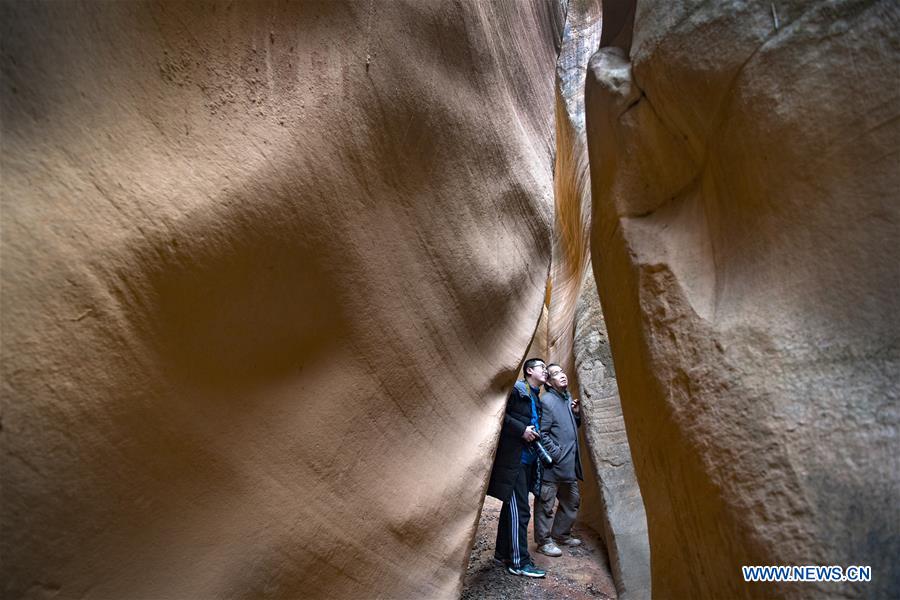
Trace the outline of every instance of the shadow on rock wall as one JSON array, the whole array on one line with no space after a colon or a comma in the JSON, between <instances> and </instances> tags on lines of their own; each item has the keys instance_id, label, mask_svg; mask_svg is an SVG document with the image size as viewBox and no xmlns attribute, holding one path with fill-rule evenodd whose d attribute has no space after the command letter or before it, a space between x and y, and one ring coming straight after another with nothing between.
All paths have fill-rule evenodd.
<instances>
[{"instance_id":1,"label":"shadow on rock wall","mask_svg":"<svg viewBox=\"0 0 900 600\"><path fill-rule=\"evenodd\" d=\"M67 597L451 597L458 593L490 465L506 391L540 313L550 259L552 99L553 20L544 4L327 3L10 3L2 4L2 226L3 430L2 541L4 594L14 597L53 593Z\"/></svg>"}]
</instances>

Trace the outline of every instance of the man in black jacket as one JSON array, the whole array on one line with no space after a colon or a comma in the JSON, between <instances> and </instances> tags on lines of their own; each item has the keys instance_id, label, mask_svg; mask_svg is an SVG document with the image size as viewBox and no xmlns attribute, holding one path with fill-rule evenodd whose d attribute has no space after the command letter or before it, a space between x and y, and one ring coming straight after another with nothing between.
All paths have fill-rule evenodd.
<instances>
[{"instance_id":1,"label":"man in black jacket","mask_svg":"<svg viewBox=\"0 0 900 600\"><path fill-rule=\"evenodd\" d=\"M540 464L531 443L539 438L537 431L541 419L539 393L540 385L547 380L545 363L542 359L531 358L525 361L523 368L525 379L516 382L508 397L499 444L495 458L487 493L503 502L498 526L495 550L495 560L503 562L511 574L538 578L545 576L545 572L534 565L528 551L527 532L530 515L528 493L530 489L540 489Z\"/></svg>"},{"instance_id":2,"label":"man in black jacket","mask_svg":"<svg viewBox=\"0 0 900 600\"><path fill-rule=\"evenodd\" d=\"M549 556L561 556L562 552L553 539L564 545L571 546L581 545L581 541L571 536L571 531L580 503L580 494L578 483L583 477L578 447L578 429L581 423L578 401L569 395L567 376L558 364L551 364L548 368L549 379L546 385L546 392L541 396L542 414L540 422L541 440L544 446L553 459L553 464L545 470L541 491L536 495L534 511L535 515L534 532L538 551ZM554 505L558 498L559 506L554 519Z\"/></svg>"}]
</instances>

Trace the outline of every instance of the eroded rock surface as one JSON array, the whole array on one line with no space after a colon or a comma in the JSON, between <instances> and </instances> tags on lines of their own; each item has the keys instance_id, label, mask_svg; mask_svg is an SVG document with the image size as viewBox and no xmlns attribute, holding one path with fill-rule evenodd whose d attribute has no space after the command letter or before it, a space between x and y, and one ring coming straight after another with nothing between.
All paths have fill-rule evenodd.
<instances>
[{"instance_id":1,"label":"eroded rock surface","mask_svg":"<svg viewBox=\"0 0 900 600\"><path fill-rule=\"evenodd\" d=\"M262 597L451 597L459 592L507 390L541 309L550 257L553 21L544 3L296 2L294 3L4 3L2 9L3 249L2 581L8 597L195 598Z\"/></svg>"},{"instance_id":2,"label":"eroded rock surface","mask_svg":"<svg viewBox=\"0 0 900 600\"><path fill-rule=\"evenodd\" d=\"M895 558L900 552L900 456L897 452L900 280L897 262L900 123L898 9L893 3L736 3L638 2L630 60L620 48L604 48L592 59L586 88L594 215L592 252L636 468L647 511L651 545L654 595L661 597L892 597L900 593L900 577ZM740 566L756 564L872 565L873 581L855 584L743 584Z\"/></svg>"},{"instance_id":3,"label":"eroded rock surface","mask_svg":"<svg viewBox=\"0 0 900 600\"><path fill-rule=\"evenodd\" d=\"M588 61L599 44L602 23L600 2L587 0L568 3L562 30L559 56L557 61L555 82L556 118L556 150L554 160L554 191L555 213L553 232L553 256L548 310L546 354L564 365L573 376L572 362L575 309L590 260L591 201L587 144L585 135L584 86Z\"/></svg>"},{"instance_id":4,"label":"eroded rock surface","mask_svg":"<svg viewBox=\"0 0 900 600\"><path fill-rule=\"evenodd\" d=\"M602 531L620 598L643 599L651 597L650 555L646 517L643 502L636 478L626 431L606 326L592 273L588 272L577 307L574 336L575 367L578 376L583 413L582 433L590 453L592 475L596 474L599 504L594 515L584 514L586 519Z\"/></svg>"},{"instance_id":5,"label":"eroded rock surface","mask_svg":"<svg viewBox=\"0 0 900 600\"><path fill-rule=\"evenodd\" d=\"M631 462L608 345L601 348L597 338L606 339L606 329L591 269L590 250L591 212L590 177L584 113L584 86L588 61L600 42L602 23L600 2L572 2L567 5L556 71L556 150L554 176L555 220L553 230L553 258L548 306L534 343L545 343L532 353L562 364L570 377L570 387L576 397L581 398L585 407L581 439L581 455L585 474L579 518L603 536L610 558L612 572L620 597L638 599L650 597L649 554L646 525L640 493Z\"/></svg>"}]
</instances>

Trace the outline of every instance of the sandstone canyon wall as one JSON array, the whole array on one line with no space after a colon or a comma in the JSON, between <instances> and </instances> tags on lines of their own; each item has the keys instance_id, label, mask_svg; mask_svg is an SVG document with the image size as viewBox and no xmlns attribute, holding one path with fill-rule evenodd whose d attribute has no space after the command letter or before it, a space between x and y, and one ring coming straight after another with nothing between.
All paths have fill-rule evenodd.
<instances>
[{"instance_id":1,"label":"sandstone canyon wall","mask_svg":"<svg viewBox=\"0 0 900 600\"><path fill-rule=\"evenodd\" d=\"M594 219L592 257L613 351L624 414L649 523L655 598L818 597L896 597L900 592L900 455L897 441L900 350L898 250L900 112L900 9L893 3L842 2L708 3L638 2L630 50L630 28L613 27L590 65L586 93ZM860 584L743 584L740 565L872 565L873 581Z\"/></svg>"},{"instance_id":2,"label":"sandstone canyon wall","mask_svg":"<svg viewBox=\"0 0 900 600\"><path fill-rule=\"evenodd\" d=\"M624 421L606 325L592 272L588 271L576 308L574 338L575 367L579 382L579 392L583 408L582 421L583 448L587 448L598 502L595 517L588 512L592 507L588 504L583 518L587 519L602 533L608 552L611 569L620 599L651 598L650 553L646 514L635 472ZM657 597L666 597L663 589Z\"/></svg>"},{"instance_id":3,"label":"sandstone canyon wall","mask_svg":"<svg viewBox=\"0 0 900 600\"><path fill-rule=\"evenodd\" d=\"M554 18L545 3L329 2L297 3L3 3L2 8L2 542L4 593L25 598L451 597L458 593L508 389L541 310L551 253Z\"/></svg>"}]
</instances>

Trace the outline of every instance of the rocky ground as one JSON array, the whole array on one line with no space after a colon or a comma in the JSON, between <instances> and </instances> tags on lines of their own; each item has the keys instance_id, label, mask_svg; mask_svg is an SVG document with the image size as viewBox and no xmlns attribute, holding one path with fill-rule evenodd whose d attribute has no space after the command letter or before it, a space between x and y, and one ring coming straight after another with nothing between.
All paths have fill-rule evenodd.
<instances>
[{"instance_id":1,"label":"rocky ground","mask_svg":"<svg viewBox=\"0 0 900 600\"><path fill-rule=\"evenodd\" d=\"M493 552L501 503L493 498L487 497L483 508L462 591L461 600L507 600L511 598L535 600L565 599L582 600L612 599L617 597L604 546L598 534L577 523L572 533L585 543L576 548L563 548L563 557L553 558L537 553L533 540L529 539L529 550L536 564L547 571L547 577L543 579L533 579L511 575L502 567L493 563Z\"/></svg>"}]
</instances>

